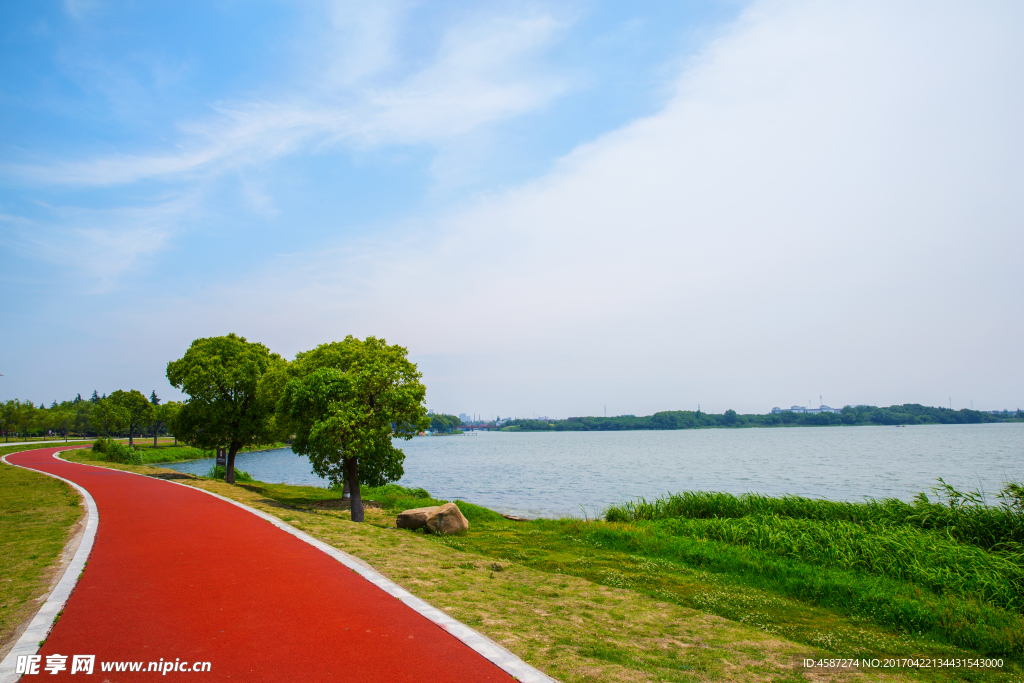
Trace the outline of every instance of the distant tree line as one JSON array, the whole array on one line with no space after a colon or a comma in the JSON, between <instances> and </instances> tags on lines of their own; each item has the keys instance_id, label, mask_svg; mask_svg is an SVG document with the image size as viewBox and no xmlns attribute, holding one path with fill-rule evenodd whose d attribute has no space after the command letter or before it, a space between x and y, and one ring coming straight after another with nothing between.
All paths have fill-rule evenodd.
<instances>
[{"instance_id":1,"label":"distant tree line","mask_svg":"<svg viewBox=\"0 0 1024 683\"><path fill-rule=\"evenodd\" d=\"M917 404L905 404L886 407L864 406L847 406L839 413L799 413L787 411L777 414L740 414L730 409L721 414L714 414L697 411L663 411L647 416L624 415L615 417L572 417L562 420L513 419L506 424L504 431L606 431L629 430L670 430L704 428L778 427L791 426L842 426L946 424L971 424L990 423L1024 419L1024 410L999 417L990 413L968 409L954 410Z\"/></svg>"},{"instance_id":2,"label":"distant tree line","mask_svg":"<svg viewBox=\"0 0 1024 683\"><path fill-rule=\"evenodd\" d=\"M11 436L23 438L53 435L66 439L71 435L81 436L128 437L130 445L136 436L151 436L155 442L159 435L174 435L175 419L182 404L172 401L162 403L154 389L148 398L138 390L117 390L108 395L94 391L90 399L83 399L80 393L74 399L61 402L53 401L49 407L42 403L36 406L33 401L13 399L0 403L0 429L6 442Z\"/></svg>"},{"instance_id":3,"label":"distant tree line","mask_svg":"<svg viewBox=\"0 0 1024 683\"><path fill-rule=\"evenodd\" d=\"M454 415L435 413L429 415L430 421L430 426L432 430L441 432L450 433L457 431L460 426L462 426L462 422L460 418Z\"/></svg>"}]
</instances>

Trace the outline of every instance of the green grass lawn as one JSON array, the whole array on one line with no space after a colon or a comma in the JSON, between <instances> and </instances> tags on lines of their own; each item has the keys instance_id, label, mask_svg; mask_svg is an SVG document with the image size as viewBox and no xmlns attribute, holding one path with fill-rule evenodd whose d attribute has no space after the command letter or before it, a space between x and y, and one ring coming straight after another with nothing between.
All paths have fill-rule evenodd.
<instances>
[{"instance_id":1,"label":"green grass lawn","mask_svg":"<svg viewBox=\"0 0 1024 683\"><path fill-rule=\"evenodd\" d=\"M42 474L0 463L0 546L3 558L0 573L0 646L8 642L21 622L32 616L41 604L35 599L47 594L57 560L77 523L84 513L78 493L64 482ZM21 445L0 448L0 455L36 448L49 448L53 445Z\"/></svg>"}]
</instances>

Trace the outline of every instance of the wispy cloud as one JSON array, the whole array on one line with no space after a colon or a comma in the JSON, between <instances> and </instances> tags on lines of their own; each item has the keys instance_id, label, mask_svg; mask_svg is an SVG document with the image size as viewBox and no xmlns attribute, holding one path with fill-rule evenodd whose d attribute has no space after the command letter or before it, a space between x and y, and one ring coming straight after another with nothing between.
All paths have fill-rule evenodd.
<instances>
[{"instance_id":1,"label":"wispy cloud","mask_svg":"<svg viewBox=\"0 0 1024 683\"><path fill-rule=\"evenodd\" d=\"M71 272L85 279L79 281L93 292L108 291L126 273L138 269L146 260L164 249L172 238L197 211L198 197L193 194L187 194L152 205L98 209L86 209L81 207L40 205L43 216L36 219L0 214L0 222L4 227L0 234L0 242L9 250L31 260L58 266L65 272Z\"/></svg>"},{"instance_id":2,"label":"wispy cloud","mask_svg":"<svg viewBox=\"0 0 1024 683\"><path fill-rule=\"evenodd\" d=\"M357 14L362 20L338 22L339 39L356 31L363 39L355 43L382 41L383 48L364 55L363 59L326 57L317 78L304 78L303 82L319 81L320 85L304 92L268 96L257 100L216 102L211 105L212 116L179 124L177 149L167 152L122 154L90 159L61 159L48 163L3 165L4 174L34 183L79 186L114 186L150 179L176 181L264 162L304 149L331 146L441 145L461 135L539 107L563 93L569 84L539 66L535 58L557 35L563 24L546 14L489 17L456 24L447 30L431 62L387 86L368 78L390 63L395 14L376 7ZM344 44L336 49L349 56L353 49Z\"/></svg>"}]
</instances>

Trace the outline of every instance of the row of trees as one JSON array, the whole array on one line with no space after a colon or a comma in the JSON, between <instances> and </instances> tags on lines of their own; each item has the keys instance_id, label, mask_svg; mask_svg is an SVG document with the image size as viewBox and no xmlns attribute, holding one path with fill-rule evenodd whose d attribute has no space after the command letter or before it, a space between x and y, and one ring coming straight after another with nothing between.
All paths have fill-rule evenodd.
<instances>
[{"instance_id":1,"label":"row of trees","mask_svg":"<svg viewBox=\"0 0 1024 683\"><path fill-rule=\"evenodd\" d=\"M75 399L59 403L55 400L48 409L43 403L36 407L32 401L10 400L0 405L0 425L6 442L12 434L24 436L54 433L67 439L69 434L113 436L127 434L131 445L136 434L151 433L155 445L158 434L170 430L181 404L176 402L161 403L154 390L148 399L138 390L119 391L101 397L94 390L92 398L85 400L79 394Z\"/></svg>"},{"instance_id":2,"label":"row of trees","mask_svg":"<svg viewBox=\"0 0 1024 683\"><path fill-rule=\"evenodd\" d=\"M838 413L823 413L809 414L784 411L779 414L739 414L731 409L722 414L711 414L698 411L662 411L649 416L587 417L573 417L563 420L546 421L525 419L509 421L505 428L515 431L605 431L628 430L670 430L715 427L735 428L744 427L805 426L840 426L939 424L977 424L1024 418L1024 412L1020 411L1003 416L968 409L956 410L912 404L905 404L880 408L872 406L847 406Z\"/></svg>"},{"instance_id":3,"label":"row of trees","mask_svg":"<svg viewBox=\"0 0 1024 683\"><path fill-rule=\"evenodd\" d=\"M407 360L407 349L370 336L363 341L351 336L298 354L291 363L262 345L231 334L194 340L182 358L167 364L167 379L188 396L174 420L175 433L190 444L204 448L227 448L226 481L233 484L236 453L246 446L265 445L292 436L292 451L310 458L314 472L336 484L344 484L350 493L353 522L365 519L359 484L379 486L402 477L404 454L392 444L395 438L408 439L430 425L424 404L426 391L415 364Z\"/></svg>"}]
</instances>

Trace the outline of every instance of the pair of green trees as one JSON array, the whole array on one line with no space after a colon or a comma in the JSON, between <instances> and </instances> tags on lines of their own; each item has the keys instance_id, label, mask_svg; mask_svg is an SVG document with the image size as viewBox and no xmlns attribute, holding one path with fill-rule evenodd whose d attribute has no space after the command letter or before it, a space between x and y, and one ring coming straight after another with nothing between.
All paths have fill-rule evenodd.
<instances>
[{"instance_id":1,"label":"pair of green trees","mask_svg":"<svg viewBox=\"0 0 1024 683\"><path fill-rule=\"evenodd\" d=\"M291 363L262 345L233 334L195 340L182 358L167 364L168 381L189 396L176 418L176 434L185 441L204 448L227 448L226 481L234 484L235 455L244 447L267 444L292 435L294 452L310 459L314 472L336 484L348 484L353 522L365 519L359 484L379 486L402 477L404 454L392 444L395 438L408 439L429 425L424 404L426 390L415 364L407 359L407 349L370 336L363 341L351 336L298 354Z\"/></svg>"}]
</instances>

